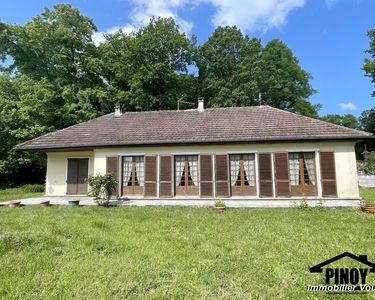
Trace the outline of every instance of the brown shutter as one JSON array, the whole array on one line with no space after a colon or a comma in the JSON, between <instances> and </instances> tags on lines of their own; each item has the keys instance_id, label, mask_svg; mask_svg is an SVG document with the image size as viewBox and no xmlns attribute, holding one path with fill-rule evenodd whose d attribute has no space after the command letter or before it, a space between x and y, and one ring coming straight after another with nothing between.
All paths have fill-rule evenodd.
<instances>
[{"instance_id":1,"label":"brown shutter","mask_svg":"<svg viewBox=\"0 0 375 300\"><path fill-rule=\"evenodd\" d=\"M201 197L213 197L213 184L212 163L212 155L200 155L200 191Z\"/></svg>"},{"instance_id":2,"label":"brown shutter","mask_svg":"<svg viewBox=\"0 0 375 300\"><path fill-rule=\"evenodd\" d=\"M171 197L173 196L172 179L172 156L160 156L160 163L159 170L160 168L159 183L159 196L162 197Z\"/></svg>"},{"instance_id":3,"label":"brown shutter","mask_svg":"<svg viewBox=\"0 0 375 300\"><path fill-rule=\"evenodd\" d=\"M155 156L146 156L145 159L145 197L156 197L157 195L157 157Z\"/></svg>"},{"instance_id":4,"label":"brown shutter","mask_svg":"<svg viewBox=\"0 0 375 300\"><path fill-rule=\"evenodd\" d=\"M259 171L259 191L260 197L273 197L273 190L272 175L271 154L269 153L259 153L258 157L259 163L258 161Z\"/></svg>"},{"instance_id":5,"label":"brown shutter","mask_svg":"<svg viewBox=\"0 0 375 300\"><path fill-rule=\"evenodd\" d=\"M276 194L278 197L282 196L286 197L285 196L289 197L290 195L290 190L289 171L288 154L285 152L281 153L274 153L275 171L275 176Z\"/></svg>"},{"instance_id":6,"label":"brown shutter","mask_svg":"<svg viewBox=\"0 0 375 300\"><path fill-rule=\"evenodd\" d=\"M332 197L337 197L336 177L335 168L335 163L334 152L321 152L320 155L321 178L322 184L322 196L327 197L331 196Z\"/></svg>"},{"instance_id":7,"label":"brown shutter","mask_svg":"<svg viewBox=\"0 0 375 300\"><path fill-rule=\"evenodd\" d=\"M112 156L114 157L107 157L106 168L106 173L112 173L117 181L119 180L118 173L118 157L116 156ZM118 186L116 190L117 191L114 191L112 195L119 195L118 190Z\"/></svg>"},{"instance_id":8,"label":"brown shutter","mask_svg":"<svg viewBox=\"0 0 375 300\"><path fill-rule=\"evenodd\" d=\"M228 164L228 155L224 154L226 155L216 155L215 158L215 173L216 193L216 197L229 197L229 178L228 171L229 173Z\"/></svg>"},{"instance_id":9,"label":"brown shutter","mask_svg":"<svg viewBox=\"0 0 375 300\"><path fill-rule=\"evenodd\" d=\"M77 194L78 194L82 195L87 193L87 183L88 171L88 167L89 159L78 159L78 167L77 186Z\"/></svg>"}]
</instances>

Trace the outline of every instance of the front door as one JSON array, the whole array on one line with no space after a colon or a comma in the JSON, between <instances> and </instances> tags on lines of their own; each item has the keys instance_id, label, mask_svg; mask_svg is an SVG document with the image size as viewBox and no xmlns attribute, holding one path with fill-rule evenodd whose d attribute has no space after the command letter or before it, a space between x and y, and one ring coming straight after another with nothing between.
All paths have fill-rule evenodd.
<instances>
[{"instance_id":1,"label":"front door","mask_svg":"<svg viewBox=\"0 0 375 300\"><path fill-rule=\"evenodd\" d=\"M198 155L179 155L175 157L175 178L176 186L175 188L176 196L190 196L199 195L198 180Z\"/></svg>"},{"instance_id":2,"label":"front door","mask_svg":"<svg viewBox=\"0 0 375 300\"><path fill-rule=\"evenodd\" d=\"M316 174L315 159L315 152L308 152L300 153L294 152L296 153L289 153L289 168L290 176L291 196L316 196L317 194Z\"/></svg>"},{"instance_id":3,"label":"front door","mask_svg":"<svg viewBox=\"0 0 375 300\"><path fill-rule=\"evenodd\" d=\"M68 158L68 164L67 187L67 195L83 195L87 193L87 184L88 170L88 166L89 158Z\"/></svg>"},{"instance_id":4,"label":"front door","mask_svg":"<svg viewBox=\"0 0 375 300\"><path fill-rule=\"evenodd\" d=\"M234 154L230 156L230 166L231 184L231 188L232 196L237 196L256 195L255 164L255 154Z\"/></svg>"}]
</instances>

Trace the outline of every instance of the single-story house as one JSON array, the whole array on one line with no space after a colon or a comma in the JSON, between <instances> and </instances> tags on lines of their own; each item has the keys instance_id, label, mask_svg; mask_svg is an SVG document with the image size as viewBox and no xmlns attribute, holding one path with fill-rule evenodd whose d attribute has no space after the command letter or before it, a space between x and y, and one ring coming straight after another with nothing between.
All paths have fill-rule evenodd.
<instances>
[{"instance_id":1,"label":"single-story house","mask_svg":"<svg viewBox=\"0 0 375 300\"><path fill-rule=\"evenodd\" d=\"M118 181L117 197L130 199L145 198L220 198L243 199L271 198L288 199L294 198L359 199L355 153L354 146L357 141L372 138L370 133L343 127L267 106L220 108L204 108L202 99L198 105L198 109L170 111L120 112L119 108L113 113L42 136L18 145L20 150L47 152L46 196L86 195L88 189L86 178L91 175L112 172Z\"/></svg>"}]
</instances>

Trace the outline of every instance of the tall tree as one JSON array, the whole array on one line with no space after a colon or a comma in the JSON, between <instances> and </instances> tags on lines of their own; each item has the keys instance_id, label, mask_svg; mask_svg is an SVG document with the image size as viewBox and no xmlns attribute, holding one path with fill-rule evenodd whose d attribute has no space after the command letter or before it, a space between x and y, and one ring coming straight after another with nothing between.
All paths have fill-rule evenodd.
<instances>
[{"instance_id":1,"label":"tall tree","mask_svg":"<svg viewBox=\"0 0 375 300\"><path fill-rule=\"evenodd\" d=\"M322 120L328 122L338 125L344 126L350 128L356 129L359 127L359 123L356 117L352 114L347 114L343 115L337 114L328 114L326 115L321 117Z\"/></svg>"},{"instance_id":2,"label":"tall tree","mask_svg":"<svg viewBox=\"0 0 375 300\"><path fill-rule=\"evenodd\" d=\"M171 109L176 107L176 101L182 97L194 98L195 78L188 71L188 67L192 62L192 57L195 41L194 37L190 39L180 31L178 26L173 19L153 18L147 26L131 34L120 32L106 36L106 42L100 46L103 61L104 77L108 84L116 102L121 103L124 108L130 110L148 110Z\"/></svg>"},{"instance_id":3,"label":"tall tree","mask_svg":"<svg viewBox=\"0 0 375 300\"><path fill-rule=\"evenodd\" d=\"M363 68L366 74L366 76L370 77L375 86L375 29L372 29L368 31L368 36L370 40L370 48L366 51L370 56L370 58L366 58L365 61ZM375 97L375 89L372 94L373 97Z\"/></svg>"},{"instance_id":4,"label":"tall tree","mask_svg":"<svg viewBox=\"0 0 375 300\"><path fill-rule=\"evenodd\" d=\"M374 133L375 135L375 108L371 108L373 109L363 111L360 117L359 116L359 120L361 128L362 129L368 132Z\"/></svg>"},{"instance_id":5,"label":"tall tree","mask_svg":"<svg viewBox=\"0 0 375 300\"><path fill-rule=\"evenodd\" d=\"M199 47L197 61L201 94L206 97L210 106L236 106L265 104L310 116L317 117L317 113L320 107L311 104L308 99L314 92L309 82L311 75L300 67L298 60L284 43L278 40L272 40L263 48L259 39L251 39L246 35L244 36L238 28L226 26L217 28L205 44Z\"/></svg>"}]
</instances>

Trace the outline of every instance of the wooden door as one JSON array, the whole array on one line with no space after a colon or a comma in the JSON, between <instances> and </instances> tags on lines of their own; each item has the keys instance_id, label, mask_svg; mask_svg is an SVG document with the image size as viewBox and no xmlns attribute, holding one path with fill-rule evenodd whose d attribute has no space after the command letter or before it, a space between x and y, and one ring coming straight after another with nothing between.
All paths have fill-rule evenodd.
<instances>
[{"instance_id":1,"label":"wooden door","mask_svg":"<svg viewBox=\"0 0 375 300\"><path fill-rule=\"evenodd\" d=\"M127 156L123 158L123 171L122 175L123 181L122 187L123 185L122 193L124 196L129 195L144 195L144 156Z\"/></svg>"},{"instance_id":2,"label":"wooden door","mask_svg":"<svg viewBox=\"0 0 375 300\"><path fill-rule=\"evenodd\" d=\"M176 186L175 190L177 196L181 196L198 195L199 191L198 185L199 187L198 164L198 155L179 155L175 157L175 178Z\"/></svg>"},{"instance_id":3,"label":"wooden door","mask_svg":"<svg viewBox=\"0 0 375 300\"><path fill-rule=\"evenodd\" d=\"M231 186L232 196L237 196L256 195L256 189L255 166L255 154L234 154L230 156L230 164Z\"/></svg>"},{"instance_id":4,"label":"wooden door","mask_svg":"<svg viewBox=\"0 0 375 300\"><path fill-rule=\"evenodd\" d=\"M88 166L89 158L73 158L68 160L67 185L67 195L83 195L87 193L87 184L88 170Z\"/></svg>"}]
</instances>

